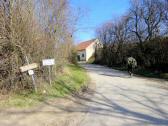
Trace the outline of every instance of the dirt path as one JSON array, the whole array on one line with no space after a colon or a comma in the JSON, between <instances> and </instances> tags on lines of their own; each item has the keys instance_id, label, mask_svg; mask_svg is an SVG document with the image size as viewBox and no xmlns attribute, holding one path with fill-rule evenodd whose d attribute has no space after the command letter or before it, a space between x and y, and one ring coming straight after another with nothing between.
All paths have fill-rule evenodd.
<instances>
[{"instance_id":1,"label":"dirt path","mask_svg":"<svg viewBox=\"0 0 168 126\"><path fill-rule=\"evenodd\" d=\"M39 106L38 107L26 110L19 110L13 109L1 110L0 117L0 126L64 126L145 126L156 126L168 126L168 90L163 89L168 86L168 82L163 80L153 79L138 77L129 78L129 76L125 73L110 69L101 66L95 65L83 65L88 71L90 75L92 80L96 85L96 90L89 89L85 95L80 95L73 97L69 97L65 99L50 100Z\"/></svg>"}]
</instances>

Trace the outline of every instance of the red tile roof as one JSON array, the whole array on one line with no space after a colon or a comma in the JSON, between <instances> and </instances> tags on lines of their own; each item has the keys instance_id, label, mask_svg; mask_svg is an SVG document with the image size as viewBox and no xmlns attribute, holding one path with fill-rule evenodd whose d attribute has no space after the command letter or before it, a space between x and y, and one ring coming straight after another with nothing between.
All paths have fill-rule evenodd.
<instances>
[{"instance_id":1,"label":"red tile roof","mask_svg":"<svg viewBox=\"0 0 168 126\"><path fill-rule=\"evenodd\" d=\"M77 50L79 51L84 50L96 40L97 39L91 39L93 40L84 41L86 42L81 42L81 43L77 45Z\"/></svg>"}]
</instances>

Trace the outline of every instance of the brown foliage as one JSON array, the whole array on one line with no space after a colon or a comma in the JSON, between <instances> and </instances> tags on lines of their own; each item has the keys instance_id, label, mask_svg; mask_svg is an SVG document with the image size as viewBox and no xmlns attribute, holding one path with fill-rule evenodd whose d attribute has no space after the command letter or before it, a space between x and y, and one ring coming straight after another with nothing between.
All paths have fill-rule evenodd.
<instances>
[{"instance_id":1,"label":"brown foliage","mask_svg":"<svg viewBox=\"0 0 168 126\"><path fill-rule=\"evenodd\" d=\"M45 58L55 58L58 66L59 64L63 65L68 58L71 48L72 43L71 32L68 28L69 18L67 18L68 6L68 2L65 0L38 0L34 1L28 0L11 0L0 4L0 89L7 90L29 89L32 88L32 83L29 77L25 74L20 74L19 68L23 65L27 64L25 57L27 56L31 63L32 62L41 63L41 60ZM36 71L37 75L41 77L45 70L44 68L41 68ZM53 77L54 75L55 67L53 67Z\"/></svg>"}]
</instances>

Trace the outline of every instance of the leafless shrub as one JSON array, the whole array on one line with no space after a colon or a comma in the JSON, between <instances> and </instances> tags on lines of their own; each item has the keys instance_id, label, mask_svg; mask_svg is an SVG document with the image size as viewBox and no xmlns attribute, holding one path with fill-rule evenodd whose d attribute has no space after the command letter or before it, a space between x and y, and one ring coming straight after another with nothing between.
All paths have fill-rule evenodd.
<instances>
[{"instance_id":1,"label":"leafless shrub","mask_svg":"<svg viewBox=\"0 0 168 126\"><path fill-rule=\"evenodd\" d=\"M99 63L108 65L109 66L125 66L125 61L127 57L131 56L135 57L138 61L139 66L148 68L152 69L156 69L160 71L164 71L164 72L168 71L166 65L168 64L167 59L167 53L164 48L167 47L167 35L168 31L166 26L168 21L168 8L167 10L168 0L131 0L130 8L126 14L117 21L105 22L105 24L98 28L96 32L99 39L103 42L104 46L100 55L100 51L97 51L102 58L99 57Z\"/></svg>"},{"instance_id":2,"label":"leafless shrub","mask_svg":"<svg viewBox=\"0 0 168 126\"><path fill-rule=\"evenodd\" d=\"M68 16L69 5L67 0L34 0L36 1L28 0L1 0L0 5L0 74L0 89L13 90L27 89L31 88L31 81L29 77L25 75L20 73L19 68L23 65L27 64L25 57L27 56L31 62L41 63L41 60L45 58L55 58L58 65L64 65L68 58L71 52L72 41L72 30L71 32L72 27L69 26L71 16ZM42 75L46 69L40 68L37 72L36 70L38 76ZM53 76L55 75L55 65L52 70Z\"/></svg>"}]
</instances>

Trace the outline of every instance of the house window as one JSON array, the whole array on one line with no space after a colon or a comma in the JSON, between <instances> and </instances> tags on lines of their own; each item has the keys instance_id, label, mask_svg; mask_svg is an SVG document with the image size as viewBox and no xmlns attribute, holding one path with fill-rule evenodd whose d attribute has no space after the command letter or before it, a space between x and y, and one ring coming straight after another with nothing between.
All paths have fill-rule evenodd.
<instances>
[{"instance_id":1,"label":"house window","mask_svg":"<svg viewBox=\"0 0 168 126\"><path fill-rule=\"evenodd\" d=\"M84 54L82 54L82 57L84 57Z\"/></svg>"}]
</instances>

